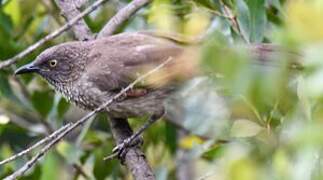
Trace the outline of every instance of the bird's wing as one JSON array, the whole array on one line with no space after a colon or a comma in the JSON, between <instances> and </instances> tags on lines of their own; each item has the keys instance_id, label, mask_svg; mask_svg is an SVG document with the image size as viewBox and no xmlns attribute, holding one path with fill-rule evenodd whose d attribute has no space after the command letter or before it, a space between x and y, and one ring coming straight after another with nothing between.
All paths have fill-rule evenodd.
<instances>
[{"instance_id":1,"label":"bird's wing","mask_svg":"<svg viewBox=\"0 0 323 180\"><path fill-rule=\"evenodd\" d=\"M92 51L97 58L93 59L88 70L88 76L90 80L94 84L102 91L117 91L129 85L135 79L146 72L157 66L171 57L175 57L181 53L182 48L173 42L161 38L135 33L131 33L127 34L123 34L104 39L98 41ZM149 85L143 83L141 86L149 87Z\"/></svg>"}]
</instances>

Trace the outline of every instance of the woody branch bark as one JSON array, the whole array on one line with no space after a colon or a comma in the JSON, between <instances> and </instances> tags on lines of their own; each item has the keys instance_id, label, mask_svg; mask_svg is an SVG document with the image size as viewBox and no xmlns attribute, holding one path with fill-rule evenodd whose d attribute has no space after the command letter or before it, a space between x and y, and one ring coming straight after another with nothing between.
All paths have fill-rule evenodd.
<instances>
[{"instance_id":1,"label":"woody branch bark","mask_svg":"<svg viewBox=\"0 0 323 180\"><path fill-rule=\"evenodd\" d=\"M72 20L73 18L80 14L80 11L77 9L80 7L82 3L83 2L72 0L55 0L59 8L61 9L62 13L62 14L67 20L68 21ZM91 31L85 22L84 19L80 19L72 26L72 30L76 38L77 39L82 41L86 40L90 40L94 38L93 37ZM75 4L77 3L81 3L81 4Z\"/></svg>"},{"instance_id":2,"label":"woody branch bark","mask_svg":"<svg viewBox=\"0 0 323 180\"><path fill-rule=\"evenodd\" d=\"M142 7L151 1L152 0L134 0L122 9L113 17L109 20L107 24L103 27L101 31L99 32L98 37L103 37L112 35L123 23L127 20L136 12Z\"/></svg>"}]
</instances>

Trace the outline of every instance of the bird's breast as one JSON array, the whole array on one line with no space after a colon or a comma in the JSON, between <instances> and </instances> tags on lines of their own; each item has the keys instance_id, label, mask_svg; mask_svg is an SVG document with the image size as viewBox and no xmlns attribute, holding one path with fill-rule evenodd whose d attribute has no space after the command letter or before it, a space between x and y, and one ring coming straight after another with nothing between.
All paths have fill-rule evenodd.
<instances>
[{"instance_id":1,"label":"bird's breast","mask_svg":"<svg viewBox=\"0 0 323 180\"><path fill-rule=\"evenodd\" d=\"M101 101L102 92L99 92L96 88L91 85L91 83L83 82L84 83L73 82L75 83L71 83L62 85L58 85L54 86L56 89L58 91L67 99L79 107L86 110L92 110L96 108L100 105Z\"/></svg>"},{"instance_id":2,"label":"bird's breast","mask_svg":"<svg viewBox=\"0 0 323 180\"><path fill-rule=\"evenodd\" d=\"M156 90L142 96L138 97L133 97L120 100L117 100L109 105L109 106L106 110L107 112L116 117L136 117L145 115L150 114L155 114L156 112L160 112L163 108L163 101L167 98L169 94L169 90ZM93 110L101 105L115 96L115 92L102 91L89 82L83 82L81 83L76 83L61 87L58 90L70 101L76 105L86 110Z\"/></svg>"}]
</instances>

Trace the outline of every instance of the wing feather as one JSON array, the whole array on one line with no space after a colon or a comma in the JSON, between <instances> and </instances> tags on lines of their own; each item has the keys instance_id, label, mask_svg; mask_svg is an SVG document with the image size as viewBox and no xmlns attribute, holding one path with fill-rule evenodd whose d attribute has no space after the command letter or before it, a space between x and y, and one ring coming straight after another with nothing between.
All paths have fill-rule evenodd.
<instances>
[{"instance_id":1,"label":"wing feather","mask_svg":"<svg viewBox=\"0 0 323 180\"><path fill-rule=\"evenodd\" d=\"M93 56L98 58L93 59L90 66L87 70L91 81L102 91L118 91L121 89L126 87L138 77L150 69L157 66L170 57L174 57L178 55L182 52L182 47L171 41L158 37L137 33L124 33L121 34L98 40L94 44L92 52Z\"/></svg>"}]
</instances>

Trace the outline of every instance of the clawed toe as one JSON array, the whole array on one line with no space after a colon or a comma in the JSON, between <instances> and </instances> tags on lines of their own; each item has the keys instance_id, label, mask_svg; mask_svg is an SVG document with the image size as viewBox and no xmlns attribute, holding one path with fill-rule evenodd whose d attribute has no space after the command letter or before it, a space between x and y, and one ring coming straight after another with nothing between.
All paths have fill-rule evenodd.
<instances>
[{"instance_id":1,"label":"clawed toe","mask_svg":"<svg viewBox=\"0 0 323 180\"><path fill-rule=\"evenodd\" d=\"M129 149L129 147L131 147L141 145L143 144L143 141L141 137L137 138L133 138L131 137L126 139L122 142L122 143L113 148L112 153L116 155L121 161L122 162L123 162L127 153Z\"/></svg>"},{"instance_id":2,"label":"clawed toe","mask_svg":"<svg viewBox=\"0 0 323 180\"><path fill-rule=\"evenodd\" d=\"M133 135L126 139L121 143L114 148L113 151L112 155L105 157L104 160L108 160L113 158L118 157L121 161L123 163L125 159L125 157L128 151L128 148L131 147L139 145L142 145L143 143L142 137L139 136L150 126L156 121L162 117L164 113L164 110L163 112L159 114L155 114L151 116L147 122L136 132Z\"/></svg>"}]
</instances>

